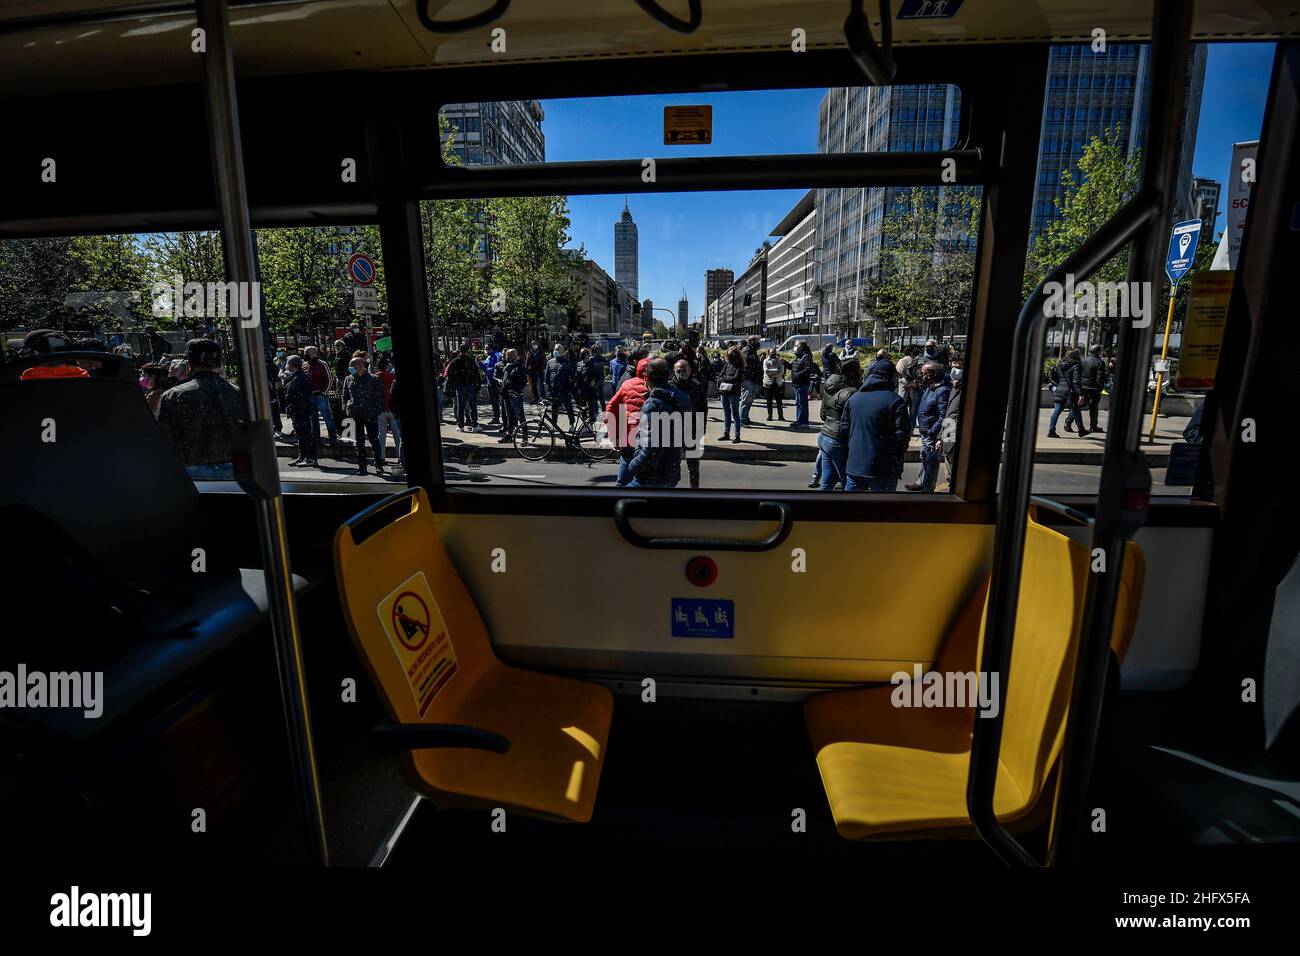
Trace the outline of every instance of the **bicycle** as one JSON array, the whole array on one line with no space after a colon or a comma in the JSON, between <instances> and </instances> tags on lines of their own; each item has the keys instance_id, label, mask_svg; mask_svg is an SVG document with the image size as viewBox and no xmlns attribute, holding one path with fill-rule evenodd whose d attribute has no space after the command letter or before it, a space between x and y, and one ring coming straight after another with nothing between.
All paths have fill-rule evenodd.
<instances>
[{"instance_id":1,"label":"bicycle","mask_svg":"<svg viewBox=\"0 0 1300 956\"><path fill-rule=\"evenodd\" d=\"M512 444L521 457L529 461L547 460L555 448L557 437L563 440L565 449L576 449L591 462L610 459L615 450L603 421L597 418L595 427L578 412L570 416L567 429L558 428L558 405L552 400L540 414L532 418L525 416L511 431Z\"/></svg>"}]
</instances>

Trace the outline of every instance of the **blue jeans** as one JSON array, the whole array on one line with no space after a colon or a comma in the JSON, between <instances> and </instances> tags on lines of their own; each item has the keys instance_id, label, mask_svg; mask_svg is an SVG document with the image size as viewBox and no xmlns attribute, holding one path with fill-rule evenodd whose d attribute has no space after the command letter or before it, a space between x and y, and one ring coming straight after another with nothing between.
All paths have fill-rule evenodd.
<instances>
[{"instance_id":1,"label":"blue jeans","mask_svg":"<svg viewBox=\"0 0 1300 956\"><path fill-rule=\"evenodd\" d=\"M233 465L229 462L223 463L198 464L186 466L187 475L193 480L233 480Z\"/></svg>"},{"instance_id":2,"label":"blue jeans","mask_svg":"<svg viewBox=\"0 0 1300 956\"><path fill-rule=\"evenodd\" d=\"M619 457L616 476L616 484L621 487L625 486L627 481L626 477L628 466L635 454L635 448L622 448L619 452Z\"/></svg>"},{"instance_id":3,"label":"blue jeans","mask_svg":"<svg viewBox=\"0 0 1300 956\"><path fill-rule=\"evenodd\" d=\"M1068 404L1069 410L1067 417L1067 425L1074 423L1079 431L1084 431L1082 411L1070 398L1065 400L1055 400L1048 431L1055 431L1060 416Z\"/></svg>"},{"instance_id":4,"label":"blue jeans","mask_svg":"<svg viewBox=\"0 0 1300 956\"><path fill-rule=\"evenodd\" d=\"M888 479L848 475L845 487L845 491L892 492L897 490L897 479Z\"/></svg>"},{"instance_id":5,"label":"blue jeans","mask_svg":"<svg viewBox=\"0 0 1300 956\"><path fill-rule=\"evenodd\" d=\"M458 427L472 427L478 425L477 412L478 386L473 384L455 385L455 414Z\"/></svg>"},{"instance_id":6,"label":"blue jeans","mask_svg":"<svg viewBox=\"0 0 1300 956\"><path fill-rule=\"evenodd\" d=\"M937 481L939 468L942 458L938 438L922 434L921 440L921 465L917 483L921 485L924 492L933 492Z\"/></svg>"},{"instance_id":7,"label":"blue jeans","mask_svg":"<svg viewBox=\"0 0 1300 956\"><path fill-rule=\"evenodd\" d=\"M741 384L741 393L740 400L741 412L736 421L750 424L750 410L760 389L760 384L745 379Z\"/></svg>"},{"instance_id":8,"label":"blue jeans","mask_svg":"<svg viewBox=\"0 0 1300 956\"><path fill-rule=\"evenodd\" d=\"M378 464L382 465L386 459L387 432L391 429L394 435L396 449L400 463L404 464L400 426L400 422L391 411L384 411L377 418L378 436Z\"/></svg>"},{"instance_id":9,"label":"blue jeans","mask_svg":"<svg viewBox=\"0 0 1300 956\"><path fill-rule=\"evenodd\" d=\"M809 424L809 394L810 386L807 384L794 386L795 396L795 404L796 408L794 424L805 426Z\"/></svg>"},{"instance_id":10,"label":"blue jeans","mask_svg":"<svg viewBox=\"0 0 1300 956\"><path fill-rule=\"evenodd\" d=\"M740 438L741 416L740 404L741 398L739 392L733 392L721 394L722 406L724 414L724 439L728 436L733 420L735 423L735 437Z\"/></svg>"},{"instance_id":11,"label":"blue jeans","mask_svg":"<svg viewBox=\"0 0 1300 956\"><path fill-rule=\"evenodd\" d=\"M848 445L821 432L818 437L819 457L823 462L821 472L821 491L832 491L837 483L843 483L848 491L849 477L846 472Z\"/></svg>"},{"instance_id":12,"label":"blue jeans","mask_svg":"<svg viewBox=\"0 0 1300 956\"><path fill-rule=\"evenodd\" d=\"M331 414L328 398L323 393L314 393L312 397L312 404L309 412L310 426L314 435L319 435L319 424L322 416L326 424L328 438L332 443L336 438L336 427Z\"/></svg>"}]
</instances>

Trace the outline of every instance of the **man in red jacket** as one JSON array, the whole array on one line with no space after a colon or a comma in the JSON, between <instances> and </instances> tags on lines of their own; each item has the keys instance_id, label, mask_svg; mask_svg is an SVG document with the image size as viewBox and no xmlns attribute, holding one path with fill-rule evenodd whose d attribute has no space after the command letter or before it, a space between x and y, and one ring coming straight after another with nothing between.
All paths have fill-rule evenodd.
<instances>
[{"instance_id":1,"label":"man in red jacket","mask_svg":"<svg viewBox=\"0 0 1300 956\"><path fill-rule=\"evenodd\" d=\"M615 392L605 410L606 427L620 453L617 481L622 486L626 467L636 453L635 437L640 420L640 411L649 394L649 388L644 376L645 369L650 360L646 357L638 362L635 375L627 379Z\"/></svg>"},{"instance_id":2,"label":"man in red jacket","mask_svg":"<svg viewBox=\"0 0 1300 956\"><path fill-rule=\"evenodd\" d=\"M311 384L312 404L309 413L310 428L315 436L319 437L319 424L321 416L326 422L329 443L333 445L336 441L336 428L330 408L328 397L330 386L330 368L319 358L319 350L314 346L308 346L305 351L306 357L305 371Z\"/></svg>"}]
</instances>

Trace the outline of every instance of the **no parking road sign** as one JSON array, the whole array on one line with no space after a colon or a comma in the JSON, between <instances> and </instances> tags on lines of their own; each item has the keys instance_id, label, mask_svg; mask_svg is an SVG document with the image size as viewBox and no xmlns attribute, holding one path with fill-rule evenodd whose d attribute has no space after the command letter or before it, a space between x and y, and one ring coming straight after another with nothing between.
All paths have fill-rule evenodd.
<instances>
[{"instance_id":1,"label":"no parking road sign","mask_svg":"<svg viewBox=\"0 0 1300 956\"><path fill-rule=\"evenodd\" d=\"M1172 231L1166 264L1166 272L1171 282L1176 284L1192 267L1202 225L1201 220L1195 219L1175 224Z\"/></svg>"},{"instance_id":2,"label":"no parking road sign","mask_svg":"<svg viewBox=\"0 0 1300 956\"><path fill-rule=\"evenodd\" d=\"M362 286L369 286L373 284L376 274L376 268L369 256L363 253L355 253L348 259L347 270L349 275L353 282Z\"/></svg>"}]
</instances>

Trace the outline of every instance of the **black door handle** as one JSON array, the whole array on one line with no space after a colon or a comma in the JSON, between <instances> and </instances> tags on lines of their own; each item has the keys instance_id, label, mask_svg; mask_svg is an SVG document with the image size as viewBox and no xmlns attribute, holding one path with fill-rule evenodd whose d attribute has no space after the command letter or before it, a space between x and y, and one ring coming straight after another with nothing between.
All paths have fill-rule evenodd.
<instances>
[{"instance_id":1,"label":"black door handle","mask_svg":"<svg viewBox=\"0 0 1300 956\"><path fill-rule=\"evenodd\" d=\"M715 550L759 552L776 548L787 538L792 528L792 513L790 507L782 502L762 501L757 504L760 517L772 517L778 522L777 528L767 537L760 539L745 539L690 537L647 537L631 528L629 511L636 506L646 505L648 500L640 498L621 498L616 502L614 512L615 523L620 533L629 543L642 548L708 551Z\"/></svg>"}]
</instances>

